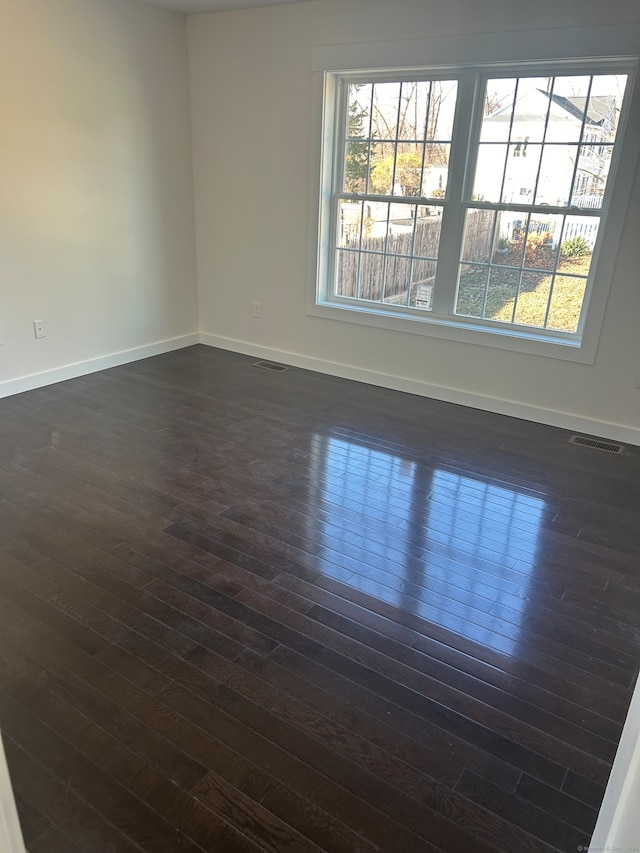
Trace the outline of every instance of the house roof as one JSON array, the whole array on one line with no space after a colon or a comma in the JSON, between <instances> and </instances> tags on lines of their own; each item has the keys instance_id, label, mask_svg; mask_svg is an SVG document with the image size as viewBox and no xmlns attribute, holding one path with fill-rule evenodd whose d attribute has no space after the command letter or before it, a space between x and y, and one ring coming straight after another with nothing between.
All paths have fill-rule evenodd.
<instances>
[{"instance_id":1,"label":"house roof","mask_svg":"<svg viewBox=\"0 0 640 853\"><path fill-rule=\"evenodd\" d=\"M606 119L610 117L615 113L616 107L616 98L613 96L594 96L590 96L587 114L587 123L594 125L602 125ZM553 102L569 113L580 121L582 121L585 109L587 97L566 97L552 93L551 98ZM544 95L548 97L550 95L542 90L538 90Z\"/></svg>"},{"instance_id":2,"label":"house roof","mask_svg":"<svg viewBox=\"0 0 640 853\"><path fill-rule=\"evenodd\" d=\"M545 118L547 111L545 104L549 99L562 111L577 121L582 122L586 104L588 98L576 96L567 97L556 94L551 94L541 89L536 89L528 92L518 99L518 121L534 121ZM589 97L587 113L587 123L593 126L602 126L607 119L613 117L617 108L617 100L615 96L594 96ZM493 122L511 121L512 102L495 111L492 115L486 117L484 121Z\"/></svg>"}]
</instances>

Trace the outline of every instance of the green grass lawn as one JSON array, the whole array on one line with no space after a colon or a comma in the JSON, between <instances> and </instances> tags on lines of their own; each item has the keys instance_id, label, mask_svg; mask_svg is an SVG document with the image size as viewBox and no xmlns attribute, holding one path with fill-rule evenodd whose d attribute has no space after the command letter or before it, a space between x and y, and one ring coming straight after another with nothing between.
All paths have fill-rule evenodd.
<instances>
[{"instance_id":1,"label":"green grass lawn","mask_svg":"<svg viewBox=\"0 0 640 853\"><path fill-rule=\"evenodd\" d=\"M461 275L457 306L457 313L469 316L491 319L545 328L545 315L549 306L546 328L573 333L577 330L591 258L590 253L582 257L561 259L557 272L549 305L549 296L553 278L550 272L541 271L524 271L518 293L519 271L492 266L483 314L485 295L485 270L481 268L472 268ZM582 277L572 279L569 275Z\"/></svg>"}]
</instances>

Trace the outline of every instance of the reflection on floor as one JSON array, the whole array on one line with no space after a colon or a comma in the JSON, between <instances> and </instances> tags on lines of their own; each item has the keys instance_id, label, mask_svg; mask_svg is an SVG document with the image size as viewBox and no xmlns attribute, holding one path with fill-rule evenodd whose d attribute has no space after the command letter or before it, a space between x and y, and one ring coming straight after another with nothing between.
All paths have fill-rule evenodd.
<instances>
[{"instance_id":1,"label":"reflection on floor","mask_svg":"<svg viewBox=\"0 0 640 853\"><path fill-rule=\"evenodd\" d=\"M545 498L530 490L510 487L503 482L465 476L452 469L434 468L364 444L361 438L339 434L335 436L312 436L312 470L318 472L310 488L316 510L309 520L308 538L322 542L323 572L383 601L394 604L497 651L512 655L527 606L528 579L535 570L539 527L545 511ZM357 569L349 574L339 567L343 553L349 555ZM503 624L491 616L496 611L505 619ZM372 518L377 521L373 531L369 522Z\"/></svg>"}]
</instances>

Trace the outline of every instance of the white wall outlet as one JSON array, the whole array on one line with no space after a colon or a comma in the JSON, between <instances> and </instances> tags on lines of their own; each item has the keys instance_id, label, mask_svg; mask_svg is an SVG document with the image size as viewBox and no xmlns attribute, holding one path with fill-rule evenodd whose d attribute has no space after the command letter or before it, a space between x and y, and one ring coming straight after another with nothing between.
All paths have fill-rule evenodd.
<instances>
[{"instance_id":1,"label":"white wall outlet","mask_svg":"<svg viewBox=\"0 0 640 853\"><path fill-rule=\"evenodd\" d=\"M34 320L33 324L34 330L34 335L36 339L45 338L45 329L43 320Z\"/></svg>"},{"instance_id":2,"label":"white wall outlet","mask_svg":"<svg viewBox=\"0 0 640 853\"><path fill-rule=\"evenodd\" d=\"M258 302L254 302L253 313L254 318L262 318L262 303Z\"/></svg>"}]
</instances>

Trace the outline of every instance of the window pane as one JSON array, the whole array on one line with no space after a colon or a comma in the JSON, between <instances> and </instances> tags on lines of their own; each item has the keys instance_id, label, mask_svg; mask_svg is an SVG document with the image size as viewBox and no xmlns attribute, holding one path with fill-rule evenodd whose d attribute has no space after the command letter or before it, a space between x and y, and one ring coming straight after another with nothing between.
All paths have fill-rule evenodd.
<instances>
[{"instance_id":1,"label":"window pane","mask_svg":"<svg viewBox=\"0 0 640 853\"><path fill-rule=\"evenodd\" d=\"M360 245L362 226L363 210L363 203L342 200L339 203L338 214L337 246L341 248L358 248Z\"/></svg>"},{"instance_id":2,"label":"window pane","mask_svg":"<svg viewBox=\"0 0 640 853\"><path fill-rule=\"evenodd\" d=\"M531 214L527 231L524 259L524 266L528 268L546 270L551 270L555 269L558 251L558 242L562 228L563 216L545 216L541 214Z\"/></svg>"},{"instance_id":3,"label":"window pane","mask_svg":"<svg viewBox=\"0 0 640 853\"><path fill-rule=\"evenodd\" d=\"M399 138L409 140L426 140L426 135L431 85L431 81L412 81L402 83L402 96L401 101Z\"/></svg>"},{"instance_id":4,"label":"window pane","mask_svg":"<svg viewBox=\"0 0 640 853\"><path fill-rule=\"evenodd\" d=\"M436 272L436 262L432 260L415 259L413 263L411 274L411 284L410 305L425 310L432 310L432 305L433 291Z\"/></svg>"},{"instance_id":5,"label":"window pane","mask_svg":"<svg viewBox=\"0 0 640 853\"><path fill-rule=\"evenodd\" d=\"M544 140L548 117L550 110L550 102L547 93L554 78L536 77L519 79L511 136L511 141L526 140L531 143L540 143Z\"/></svg>"},{"instance_id":6,"label":"window pane","mask_svg":"<svg viewBox=\"0 0 640 853\"><path fill-rule=\"evenodd\" d=\"M440 81L434 80L431 84L431 88L426 140L437 140L446 143L452 139L453 131L453 125L458 86L457 81Z\"/></svg>"},{"instance_id":7,"label":"window pane","mask_svg":"<svg viewBox=\"0 0 640 853\"><path fill-rule=\"evenodd\" d=\"M522 258L523 244L522 235L526 232L527 214L515 211L498 211L495 215L495 231L493 235L493 241L488 260L492 265L511 266L520 266Z\"/></svg>"},{"instance_id":8,"label":"window pane","mask_svg":"<svg viewBox=\"0 0 640 853\"><path fill-rule=\"evenodd\" d=\"M360 259L359 298L365 300L380 301L382 297L382 286L384 274L384 268L385 256L382 254L377 254L366 252L361 252Z\"/></svg>"},{"instance_id":9,"label":"window pane","mask_svg":"<svg viewBox=\"0 0 640 853\"><path fill-rule=\"evenodd\" d=\"M410 255L413 249L415 225L416 207L412 205L391 204L393 218L389 223L389 229L387 241L387 251L392 254L401 255Z\"/></svg>"},{"instance_id":10,"label":"window pane","mask_svg":"<svg viewBox=\"0 0 640 853\"><path fill-rule=\"evenodd\" d=\"M345 170L344 185L343 189L347 192L357 192L362 193L366 191L368 170L369 170L369 159L370 145L368 141L355 141L351 140L346 142Z\"/></svg>"},{"instance_id":11,"label":"window pane","mask_svg":"<svg viewBox=\"0 0 640 853\"><path fill-rule=\"evenodd\" d=\"M542 156L538 186L535 199L536 204L547 204L557 206L567 206L569 203L574 170L577 153L577 146L561 145L545 145Z\"/></svg>"},{"instance_id":12,"label":"window pane","mask_svg":"<svg viewBox=\"0 0 640 853\"><path fill-rule=\"evenodd\" d=\"M549 313L546 326L550 329L573 333L577 332L585 292L587 279L578 277L556 276L554 280Z\"/></svg>"},{"instance_id":13,"label":"window pane","mask_svg":"<svg viewBox=\"0 0 640 853\"><path fill-rule=\"evenodd\" d=\"M502 194L502 203L529 204L533 203L536 184L542 151L542 146L529 143L525 140L519 140L509 146L504 187Z\"/></svg>"},{"instance_id":14,"label":"window pane","mask_svg":"<svg viewBox=\"0 0 640 853\"><path fill-rule=\"evenodd\" d=\"M627 75L599 75L594 77L590 97L585 128L584 142L592 141L606 143L613 143L616 139L621 108L627 82Z\"/></svg>"},{"instance_id":15,"label":"window pane","mask_svg":"<svg viewBox=\"0 0 640 853\"><path fill-rule=\"evenodd\" d=\"M565 222L562 237L558 267L558 272L587 276L589 272L594 248L599 228L599 220L590 217L568 216Z\"/></svg>"},{"instance_id":16,"label":"window pane","mask_svg":"<svg viewBox=\"0 0 640 853\"><path fill-rule=\"evenodd\" d=\"M425 258L437 258L441 231L442 220L441 216L420 214L423 208L419 208L419 214L417 219L413 254L418 257ZM426 210L433 210L431 207Z\"/></svg>"},{"instance_id":17,"label":"window pane","mask_svg":"<svg viewBox=\"0 0 640 853\"><path fill-rule=\"evenodd\" d=\"M517 81L513 79L491 79L486 82L484 105L484 111L480 138L480 142L508 142L509 134L512 119L516 86Z\"/></svg>"},{"instance_id":18,"label":"window pane","mask_svg":"<svg viewBox=\"0 0 640 853\"><path fill-rule=\"evenodd\" d=\"M579 142L581 137L585 111L592 79L588 76L559 76L550 80L545 96L550 106L548 124L545 140L549 142Z\"/></svg>"},{"instance_id":19,"label":"window pane","mask_svg":"<svg viewBox=\"0 0 640 853\"><path fill-rule=\"evenodd\" d=\"M462 261L470 261L487 262L491 259L494 236L494 226L497 214L492 211L477 209L479 210L469 209L466 214L464 238L462 256Z\"/></svg>"},{"instance_id":20,"label":"window pane","mask_svg":"<svg viewBox=\"0 0 640 853\"><path fill-rule=\"evenodd\" d=\"M508 145L498 144L481 144L479 148L473 192L473 199L479 201L500 202L508 149Z\"/></svg>"},{"instance_id":21,"label":"window pane","mask_svg":"<svg viewBox=\"0 0 640 853\"><path fill-rule=\"evenodd\" d=\"M400 82L387 82L383 83L376 83L373 87L372 132L372 138L382 140L395 140L399 118L401 86Z\"/></svg>"},{"instance_id":22,"label":"window pane","mask_svg":"<svg viewBox=\"0 0 640 853\"><path fill-rule=\"evenodd\" d=\"M518 289L520 274L519 270L491 268L490 272L483 317L487 319L491 319L511 323L515 299Z\"/></svg>"},{"instance_id":23,"label":"window pane","mask_svg":"<svg viewBox=\"0 0 640 853\"><path fill-rule=\"evenodd\" d=\"M407 305L408 301L409 280L411 263L409 259L388 255L386 264L384 290L384 302L392 304Z\"/></svg>"},{"instance_id":24,"label":"window pane","mask_svg":"<svg viewBox=\"0 0 640 853\"><path fill-rule=\"evenodd\" d=\"M537 273L524 271L521 277L519 293L517 299L514 322L520 324L540 327L544 327L549 298L552 276L542 272Z\"/></svg>"},{"instance_id":25,"label":"window pane","mask_svg":"<svg viewBox=\"0 0 640 853\"><path fill-rule=\"evenodd\" d=\"M579 154L578 168L571 202L573 206L596 209L601 207L607 183L613 149L612 145L589 145L580 147Z\"/></svg>"},{"instance_id":26,"label":"window pane","mask_svg":"<svg viewBox=\"0 0 640 853\"><path fill-rule=\"evenodd\" d=\"M348 86L348 124L347 137L369 138L371 107L373 88L372 84L358 83L350 83Z\"/></svg>"},{"instance_id":27,"label":"window pane","mask_svg":"<svg viewBox=\"0 0 640 853\"><path fill-rule=\"evenodd\" d=\"M408 196L422 196L423 164L425 153L423 143L408 143L404 142L395 146L388 156L377 161L372 169L371 178L371 191L380 194Z\"/></svg>"},{"instance_id":28,"label":"window pane","mask_svg":"<svg viewBox=\"0 0 640 853\"><path fill-rule=\"evenodd\" d=\"M371 118L371 101L373 88L371 84L350 84L348 91L347 135L344 188L348 192L364 192L366 187L370 153L370 145L369 141Z\"/></svg>"},{"instance_id":29,"label":"window pane","mask_svg":"<svg viewBox=\"0 0 640 853\"><path fill-rule=\"evenodd\" d=\"M462 264L460 268L455 314L479 318L483 316L484 303L487 285L489 268L485 266Z\"/></svg>"},{"instance_id":30,"label":"window pane","mask_svg":"<svg viewBox=\"0 0 640 853\"><path fill-rule=\"evenodd\" d=\"M523 260L524 241L527 233L529 218L527 214L520 211L499 211L496 215L496 229L494 239L493 253L491 259L492 265L501 266L521 267Z\"/></svg>"},{"instance_id":31,"label":"window pane","mask_svg":"<svg viewBox=\"0 0 640 853\"><path fill-rule=\"evenodd\" d=\"M358 296L358 282L359 252L340 250L338 253L335 291L338 296L350 297L354 298Z\"/></svg>"},{"instance_id":32,"label":"window pane","mask_svg":"<svg viewBox=\"0 0 640 853\"><path fill-rule=\"evenodd\" d=\"M386 202L380 202L366 201L364 205L363 228L363 241L362 246L364 250L380 251L384 251L388 229L388 225L390 214L390 205Z\"/></svg>"},{"instance_id":33,"label":"window pane","mask_svg":"<svg viewBox=\"0 0 640 853\"><path fill-rule=\"evenodd\" d=\"M448 180L450 149L450 145L446 144L427 144L425 152L425 165L423 177L423 182L422 193L425 197L434 198L445 198Z\"/></svg>"}]
</instances>

